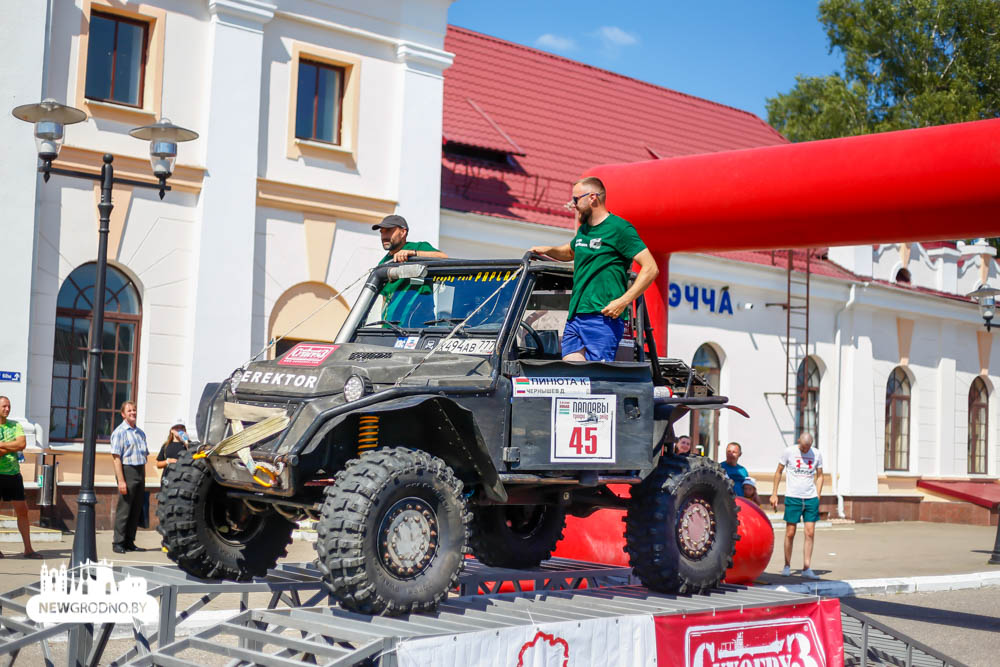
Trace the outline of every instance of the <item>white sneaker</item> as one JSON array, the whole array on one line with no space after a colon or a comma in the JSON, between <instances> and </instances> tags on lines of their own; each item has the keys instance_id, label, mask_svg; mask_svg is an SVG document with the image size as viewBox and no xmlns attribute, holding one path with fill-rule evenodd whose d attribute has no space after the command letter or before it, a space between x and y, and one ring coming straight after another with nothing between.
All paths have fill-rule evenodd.
<instances>
[{"instance_id":1,"label":"white sneaker","mask_svg":"<svg viewBox=\"0 0 1000 667\"><path fill-rule=\"evenodd\" d=\"M790 576L790 566L786 565L781 572L782 577L783 576Z\"/></svg>"},{"instance_id":2,"label":"white sneaker","mask_svg":"<svg viewBox=\"0 0 1000 667\"><path fill-rule=\"evenodd\" d=\"M819 579L819 576L815 574L815 572L811 568L807 568L801 571L801 576L808 579Z\"/></svg>"}]
</instances>

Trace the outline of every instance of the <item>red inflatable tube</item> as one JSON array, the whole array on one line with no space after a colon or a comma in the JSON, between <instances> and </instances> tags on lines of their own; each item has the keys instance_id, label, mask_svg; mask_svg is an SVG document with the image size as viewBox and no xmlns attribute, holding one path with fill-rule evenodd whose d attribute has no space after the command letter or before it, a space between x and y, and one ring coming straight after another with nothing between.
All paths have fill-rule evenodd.
<instances>
[{"instance_id":1,"label":"red inflatable tube","mask_svg":"<svg viewBox=\"0 0 1000 667\"><path fill-rule=\"evenodd\" d=\"M596 167L586 173L603 179L608 191L608 208L633 223L653 253L806 247L944 240L1000 235L1000 118L974 122L862 136Z\"/></svg>"},{"instance_id":2,"label":"red inflatable tube","mask_svg":"<svg viewBox=\"0 0 1000 667\"><path fill-rule=\"evenodd\" d=\"M586 518L567 517L563 540L559 542L553 555L559 557L622 566L629 566L628 557L624 550L624 510L602 509ZM774 548L774 533L767 515L753 503L737 496L736 500L740 509L738 533L741 538L737 541L733 565L726 573L725 579L728 583L749 584L756 580L769 563ZM615 492L621 495L623 490L616 487ZM531 585L532 581L521 583Z\"/></svg>"}]
</instances>

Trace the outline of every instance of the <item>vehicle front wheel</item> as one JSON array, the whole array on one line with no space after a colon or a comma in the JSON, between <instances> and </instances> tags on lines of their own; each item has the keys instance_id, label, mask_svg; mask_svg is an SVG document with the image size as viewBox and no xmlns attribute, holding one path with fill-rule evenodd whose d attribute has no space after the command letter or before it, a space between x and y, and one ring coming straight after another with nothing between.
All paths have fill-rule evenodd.
<instances>
[{"instance_id":1,"label":"vehicle front wheel","mask_svg":"<svg viewBox=\"0 0 1000 667\"><path fill-rule=\"evenodd\" d=\"M462 484L443 461L422 451L403 448L387 448L366 453L348 463L327 489L317 532L318 563L327 585L345 608L362 613L392 615L431 610L455 587L467 552L470 516L462 490Z\"/></svg>"},{"instance_id":2,"label":"vehicle front wheel","mask_svg":"<svg viewBox=\"0 0 1000 667\"><path fill-rule=\"evenodd\" d=\"M253 512L241 500L228 497L225 488L216 483L208 466L203 459L192 459L192 452L186 451L176 462L165 469L158 497L157 515L162 542L170 559L186 572L200 578L242 581L266 574L286 552L295 525L272 510Z\"/></svg>"},{"instance_id":3,"label":"vehicle front wheel","mask_svg":"<svg viewBox=\"0 0 1000 667\"><path fill-rule=\"evenodd\" d=\"M659 466L640 484L632 487L632 494L626 517L626 550L635 573L643 584L653 590L670 593L700 593L718 585L731 565L738 533L737 508L730 481L719 465L701 457L669 457L662 458Z\"/></svg>"},{"instance_id":4,"label":"vehicle front wheel","mask_svg":"<svg viewBox=\"0 0 1000 667\"><path fill-rule=\"evenodd\" d=\"M562 539L565 522L565 509L556 505L508 506L480 506L473 509L473 519L471 545L473 554L482 563L489 566L520 569L537 567L540 562L549 558L557 543Z\"/></svg>"}]
</instances>

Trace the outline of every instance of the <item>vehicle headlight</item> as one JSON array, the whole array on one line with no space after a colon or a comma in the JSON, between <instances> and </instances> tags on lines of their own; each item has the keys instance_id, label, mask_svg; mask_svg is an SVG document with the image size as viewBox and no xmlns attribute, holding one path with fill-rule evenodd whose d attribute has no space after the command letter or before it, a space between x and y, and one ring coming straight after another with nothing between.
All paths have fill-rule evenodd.
<instances>
[{"instance_id":1,"label":"vehicle headlight","mask_svg":"<svg viewBox=\"0 0 1000 667\"><path fill-rule=\"evenodd\" d=\"M344 384L344 394L346 402L352 402L361 398L365 395L371 392L371 384L368 379L358 375L351 375Z\"/></svg>"}]
</instances>

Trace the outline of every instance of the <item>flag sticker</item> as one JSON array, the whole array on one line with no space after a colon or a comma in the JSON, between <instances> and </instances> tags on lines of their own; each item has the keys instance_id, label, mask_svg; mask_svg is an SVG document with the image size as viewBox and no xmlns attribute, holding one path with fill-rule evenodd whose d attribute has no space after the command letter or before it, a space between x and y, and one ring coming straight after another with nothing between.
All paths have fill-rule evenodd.
<instances>
[{"instance_id":1,"label":"flag sticker","mask_svg":"<svg viewBox=\"0 0 1000 667\"><path fill-rule=\"evenodd\" d=\"M591 394L591 383L589 377L514 377L513 382L513 397L520 397L582 396Z\"/></svg>"}]
</instances>

